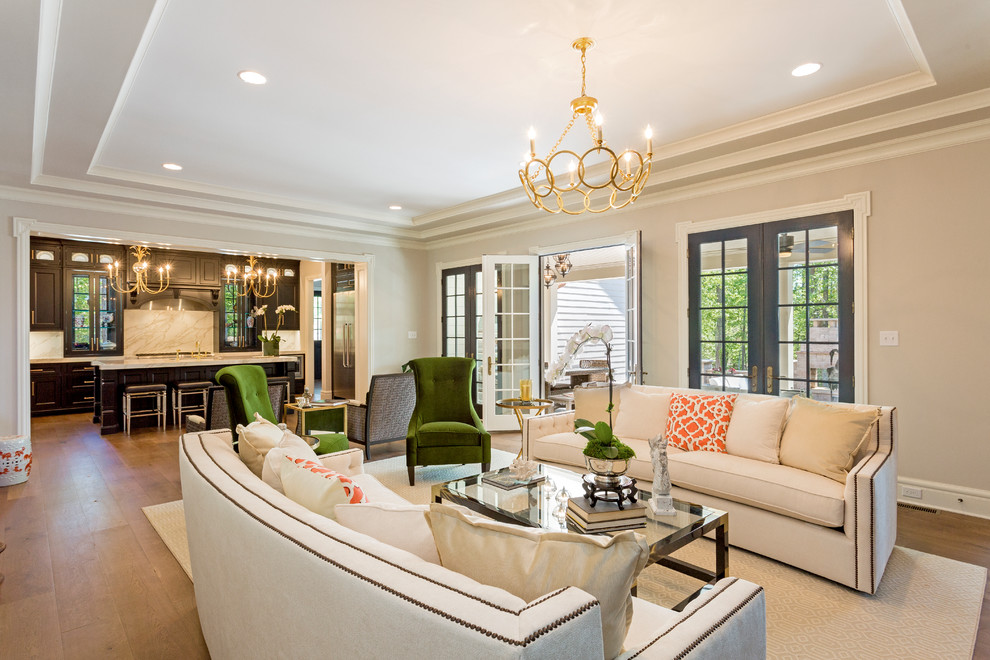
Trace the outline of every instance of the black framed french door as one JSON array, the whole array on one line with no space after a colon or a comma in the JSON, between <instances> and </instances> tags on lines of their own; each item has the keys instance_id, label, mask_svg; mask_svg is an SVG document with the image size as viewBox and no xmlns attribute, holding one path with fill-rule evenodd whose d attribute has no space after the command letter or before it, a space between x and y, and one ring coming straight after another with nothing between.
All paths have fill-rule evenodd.
<instances>
[{"instance_id":1,"label":"black framed french door","mask_svg":"<svg viewBox=\"0 0 990 660\"><path fill-rule=\"evenodd\" d=\"M688 240L689 305L689 383L691 387L723 391L805 396L824 401L854 401L853 213L849 211L691 234Z\"/></svg>"},{"instance_id":2,"label":"black framed french door","mask_svg":"<svg viewBox=\"0 0 990 660\"><path fill-rule=\"evenodd\" d=\"M483 345L482 302L482 271L481 264L445 269L441 273L441 344L441 355L446 356L467 357L476 359L474 394L474 402L477 412L481 415L483 398L482 357L484 353Z\"/></svg>"}]
</instances>

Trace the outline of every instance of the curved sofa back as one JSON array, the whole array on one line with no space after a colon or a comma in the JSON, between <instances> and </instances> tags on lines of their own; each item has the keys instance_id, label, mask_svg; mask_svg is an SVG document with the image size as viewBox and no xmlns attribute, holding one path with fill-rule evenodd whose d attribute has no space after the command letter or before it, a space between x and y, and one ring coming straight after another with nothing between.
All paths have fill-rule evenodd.
<instances>
[{"instance_id":1,"label":"curved sofa back","mask_svg":"<svg viewBox=\"0 0 990 660\"><path fill-rule=\"evenodd\" d=\"M576 588L563 589L528 604L503 590L487 586L310 512L264 484L240 460L230 446L229 431L185 434L179 444L181 482L198 613L212 658L277 657L370 657L601 658L602 650L600 605L593 597Z\"/></svg>"}]
</instances>

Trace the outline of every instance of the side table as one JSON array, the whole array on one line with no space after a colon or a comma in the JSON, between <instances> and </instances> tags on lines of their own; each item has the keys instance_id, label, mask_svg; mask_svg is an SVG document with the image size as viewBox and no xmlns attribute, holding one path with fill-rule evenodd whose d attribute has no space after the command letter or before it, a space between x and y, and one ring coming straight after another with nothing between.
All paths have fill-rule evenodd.
<instances>
[{"instance_id":1,"label":"side table","mask_svg":"<svg viewBox=\"0 0 990 660\"><path fill-rule=\"evenodd\" d=\"M554 406L554 402L547 399L537 399L525 400L517 398L510 398L506 399L501 399L496 401L496 406L513 410L522 433L525 416L525 412L535 411L533 416L537 416ZM522 455L522 446L517 456L518 460Z\"/></svg>"},{"instance_id":2,"label":"side table","mask_svg":"<svg viewBox=\"0 0 990 660\"><path fill-rule=\"evenodd\" d=\"M308 435L312 430L340 432L346 435L347 430L346 409L346 401L324 404L314 404L305 408L301 407L294 403L287 403L286 408L296 412L296 423L295 434L300 435Z\"/></svg>"}]
</instances>

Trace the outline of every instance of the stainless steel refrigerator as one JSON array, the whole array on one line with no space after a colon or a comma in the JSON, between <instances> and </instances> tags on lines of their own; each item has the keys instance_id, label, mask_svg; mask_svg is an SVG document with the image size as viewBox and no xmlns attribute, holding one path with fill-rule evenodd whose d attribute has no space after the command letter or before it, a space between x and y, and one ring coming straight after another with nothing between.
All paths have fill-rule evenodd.
<instances>
[{"instance_id":1,"label":"stainless steel refrigerator","mask_svg":"<svg viewBox=\"0 0 990 660\"><path fill-rule=\"evenodd\" d=\"M354 264L340 264L334 263L332 268L333 274L332 282L333 286L333 337L332 388L334 397L353 399L355 395L355 334L354 330L355 310Z\"/></svg>"}]
</instances>

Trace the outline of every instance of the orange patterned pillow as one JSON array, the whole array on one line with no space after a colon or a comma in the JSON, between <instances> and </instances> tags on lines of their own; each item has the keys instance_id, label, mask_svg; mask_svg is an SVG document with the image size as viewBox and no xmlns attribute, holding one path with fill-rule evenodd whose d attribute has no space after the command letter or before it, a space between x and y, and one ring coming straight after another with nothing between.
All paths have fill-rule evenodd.
<instances>
[{"instance_id":1,"label":"orange patterned pillow","mask_svg":"<svg viewBox=\"0 0 990 660\"><path fill-rule=\"evenodd\" d=\"M670 445L687 451L699 451L726 452L725 439L737 395L689 395L672 393L665 433Z\"/></svg>"}]
</instances>

